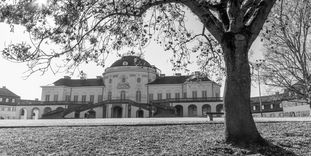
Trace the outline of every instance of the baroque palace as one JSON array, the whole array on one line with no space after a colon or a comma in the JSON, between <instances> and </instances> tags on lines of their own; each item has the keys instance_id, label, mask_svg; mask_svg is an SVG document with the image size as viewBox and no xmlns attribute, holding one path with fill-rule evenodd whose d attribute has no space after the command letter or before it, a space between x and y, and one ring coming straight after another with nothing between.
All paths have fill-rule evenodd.
<instances>
[{"instance_id":1,"label":"baroque palace","mask_svg":"<svg viewBox=\"0 0 311 156\"><path fill-rule=\"evenodd\" d=\"M223 108L223 100L220 96L220 85L203 76L199 72L195 72L191 75L182 75L177 73L173 76L166 76L160 73L160 70L140 57L130 55L126 55L113 63L110 67L106 68L104 73L96 78L92 79L81 78L79 79L71 79L68 75L56 81L52 85L42 86L41 100L24 100L5 87L0 88L0 119L51 119L74 118L128 118L163 117L206 117L207 112L211 112L222 116ZM288 98L288 93L286 93L251 98L251 103L250 107L254 117L285 117L310 116L311 109L309 105L302 101L293 100Z\"/></svg>"},{"instance_id":2,"label":"baroque palace","mask_svg":"<svg viewBox=\"0 0 311 156\"><path fill-rule=\"evenodd\" d=\"M182 117L206 116L206 112L223 112L222 98L220 96L220 85L212 81L206 77L202 77L198 71L191 75L186 75L176 74L173 76L167 76L160 74L160 70L143 59L137 56L128 55L121 58L108 67L102 75L92 79L72 79L67 76L56 81L51 85L42 87L41 101L21 100L18 96L11 92L14 96L8 97L5 99L16 99L10 102L0 101L0 107L6 107L13 111L0 111L2 118L20 119L61 118L122 118L175 116Z\"/></svg>"}]
</instances>

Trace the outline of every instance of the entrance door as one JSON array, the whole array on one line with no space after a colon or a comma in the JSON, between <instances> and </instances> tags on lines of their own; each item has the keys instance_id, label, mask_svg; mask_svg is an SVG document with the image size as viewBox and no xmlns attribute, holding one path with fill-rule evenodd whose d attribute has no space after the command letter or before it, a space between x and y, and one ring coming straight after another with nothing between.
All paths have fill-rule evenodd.
<instances>
[{"instance_id":1,"label":"entrance door","mask_svg":"<svg viewBox=\"0 0 311 156\"><path fill-rule=\"evenodd\" d=\"M142 110L137 110L136 115L137 118L143 118L144 116L144 111Z\"/></svg>"},{"instance_id":2,"label":"entrance door","mask_svg":"<svg viewBox=\"0 0 311 156\"><path fill-rule=\"evenodd\" d=\"M179 117L183 117L183 106L179 105L178 105L176 107L175 105L176 115Z\"/></svg>"},{"instance_id":3,"label":"entrance door","mask_svg":"<svg viewBox=\"0 0 311 156\"><path fill-rule=\"evenodd\" d=\"M122 118L122 107L118 106L116 106L112 108L112 118Z\"/></svg>"}]
</instances>

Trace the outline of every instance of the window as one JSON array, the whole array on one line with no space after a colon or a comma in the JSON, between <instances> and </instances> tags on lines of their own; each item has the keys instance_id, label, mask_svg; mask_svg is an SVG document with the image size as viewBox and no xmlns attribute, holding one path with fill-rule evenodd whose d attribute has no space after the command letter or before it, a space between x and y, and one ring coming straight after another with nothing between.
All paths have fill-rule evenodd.
<instances>
[{"instance_id":1,"label":"window","mask_svg":"<svg viewBox=\"0 0 311 156\"><path fill-rule=\"evenodd\" d=\"M179 99L180 97L180 93L175 93L175 99Z\"/></svg>"},{"instance_id":2,"label":"window","mask_svg":"<svg viewBox=\"0 0 311 156\"><path fill-rule=\"evenodd\" d=\"M207 91L202 91L202 98L207 98Z\"/></svg>"},{"instance_id":3,"label":"window","mask_svg":"<svg viewBox=\"0 0 311 156\"><path fill-rule=\"evenodd\" d=\"M149 101L152 101L153 99L153 94L149 94Z\"/></svg>"},{"instance_id":4,"label":"window","mask_svg":"<svg viewBox=\"0 0 311 156\"><path fill-rule=\"evenodd\" d=\"M112 79L109 79L109 83L111 84L112 83Z\"/></svg>"},{"instance_id":5,"label":"window","mask_svg":"<svg viewBox=\"0 0 311 156\"><path fill-rule=\"evenodd\" d=\"M11 111L11 107L9 107L8 106L7 111Z\"/></svg>"},{"instance_id":6,"label":"window","mask_svg":"<svg viewBox=\"0 0 311 156\"><path fill-rule=\"evenodd\" d=\"M70 95L66 95L65 100L66 101L70 101L71 99Z\"/></svg>"},{"instance_id":7,"label":"window","mask_svg":"<svg viewBox=\"0 0 311 156\"><path fill-rule=\"evenodd\" d=\"M0 98L0 102L4 101L2 100L4 99Z\"/></svg>"},{"instance_id":8,"label":"window","mask_svg":"<svg viewBox=\"0 0 311 156\"><path fill-rule=\"evenodd\" d=\"M108 100L111 100L112 98L112 92L110 90L108 93Z\"/></svg>"},{"instance_id":9,"label":"window","mask_svg":"<svg viewBox=\"0 0 311 156\"><path fill-rule=\"evenodd\" d=\"M272 108L274 107L272 103L270 106L270 109L274 109Z\"/></svg>"},{"instance_id":10,"label":"window","mask_svg":"<svg viewBox=\"0 0 311 156\"><path fill-rule=\"evenodd\" d=\"M137 78L137 83L140 83L141 82L141 78Z\"/></svg>"},{"instance_id":11,"label":"window","mask_svg":"<svg viewBox=\"0 0 311 156\"><path fill-rule=\"evenodd\" d=\"M121 100L127 99L126 98L125 91L121 91L121 96L120 94Z\"/></svg>"},{"instance_id":12,"label":"window","mask_svg":"<svg viewBox=\"0 0 311 156\"><path fill-rule=\"evenodd\" d=\"M187 93L185 91L183 94L183 98L187 98Z\"/></svg>"},{"instance_id":13,"label":"window","mask_svg":"<svg viewBox=\"0 0 311 156\"><path fill-rule=\"evenodd\" d=\"M128 64L127 60L126 62L125 60L122 64L124 65L122 66L127 66Z\"/></svg>"},{"instance_id":14,"label":"window","mask_svg":"<svg viewBox=\"0 0 311 156\"><path fill-rule=\"evenodd\" d=\"M157 96L157 98L158 100L162 100L162 93L158 93Z\"/></svg>"},{"instance_id":15,"label":"window","mask_svg":"<svg viewBox=\"0 0 311 156\"><path fill-rule=\"evenodd\" d=\"M141 102L141 91L136 91L136 100L137 102Z\"/></svg>"},{"instance_id":16,"label":"window","mask_svg":"<svg viewBox=\"0 0 311 156\"><path fill-rule=\"evenodd\" d=\"M282 103L281 104L280 102L279 107L282 108Z\"/></svg>"},{"instance_id":17,"label":"window","mask_svg":"<svg viewBox=\"0 0 311 156\"><path fill-rule=\"evenodd\" d=\"M46 95L45 97L45 101L50 101L50 95Z\"/></svg>"},{"instance_id":18,"label":"window","mask_svg":"<svg viewBox=\"0 0 311 156\"><path fill-rule=\"evenodd\" d=\"M219 93L216 93L215 96L218 97L219 97Z\"/></svg>"},{"instance_id":19,"label":"window","mask_svg":"<svg viewBox=\"0 0 311 156\"><path fill-rule=\"evenodd\" d=\"M170 99L171 97L171 93L166 93L166 99Z\"/></svg>"},{"instance_id":20,"label":"window","mask_svg":"<svg viewBox=\"0 0 311 156\"><path fill-rule=\"evenodd\" d=\"M102 95L98 95L98 102L102 102L103 100L103 96Z\"/></svg>"},{"instance_id":21,"label":"window","mask_svg":"<svg viewBox=\"0 0 311 156\"><path fill-rule=\"evenodd\" d=\"M192 98L197 98L197 91L192 91Z\"/></svg>"},{"instance_id":22,"label":"window","mask_svg":"<svg viewBox=\"0 0 311 156\"><path fill-rule=\"evenodd\" d=\"M6 98L6 102L9 102L9 98Z\"/></svg>"},{"instance_id":23,"label":"window","mask_svg":"<svg viewBox=\"0 0 311 156\"><path fill-rule=\"evenodd\" d=\"M264 105L261 106L262 108L263 111L265 107L264 106Z\"/></svg>"},{"instance_id":24,"label":"window","mask_svg":"<svg viewBox=\"0 0 311 156\"><path fill-rule=\"evenodd\" d=\"M256 106L253 106L253 110L256 110Z\"/></svg>"},{"instance_id":25,"label":"window","mask_svg":"<svg viewBox=\"0 0 311 156\"><path fill-rule=\"evenodd\" d=\"M74 102L78 102L78 95L74 95Z\"/></svg>"},{"instance_id":26,"label":"window","mask_svg":"<svg viewBox=\"0 0 311 156\"><path fill-rule=\"evenodd\" d=\"M90 102L93 103L94 103L94 95L90 95Z\"/></svg>"},{"instance_id":27,"label":"window","mask_svg":"<svg viewBox=\"0 0 311 156\"><path fill-rule=\"evenodd\" d=\"M54 95L54 101L58 101L58 95Z\"/></svg>"},{"instance_id":28,"label":"window","mask_svg":"<svg viewBox=\"0 0 311 156\"><path fill-rule=\"evenodd\" d=\"M82 95L82 102L86 102L86 95Z\"/></svg>"},{"instance_id":29,"label":"window","mask_svg":"<svg viewBox=\"0 0 311 156\"><path fill-rule=\"evenodd\" d=\"M12 99L12 103L15 103L17 101L14 99Z\"/></svg>"}]
</instances>

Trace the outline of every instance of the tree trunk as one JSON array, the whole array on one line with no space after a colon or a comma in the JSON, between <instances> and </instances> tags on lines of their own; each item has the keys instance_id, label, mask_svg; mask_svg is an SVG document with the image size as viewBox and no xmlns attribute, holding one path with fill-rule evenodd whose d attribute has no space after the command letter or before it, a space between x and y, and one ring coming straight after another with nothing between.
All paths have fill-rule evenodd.
<instances>
[{"instance_id":1,"label":"tree trunk","mask_svg":"<svg viewBox=\"0 0 311 156\"><path fill-rule=\"evenodd\" d=\"M226 141L235 144L243 145L254 144L259 144L264 143L264 139L260 135L258 132L251 113L250 100L250 86L251 82L250 75L250 69L248 59L248 51L250 46L248 42L249 38L247 34L240 33L226 33L223 39L221 44L224 54L224 58L226 65L226 71L227 75L225 83L224 97L225 119L225 137Z\"/></svg>"}]
</instances>

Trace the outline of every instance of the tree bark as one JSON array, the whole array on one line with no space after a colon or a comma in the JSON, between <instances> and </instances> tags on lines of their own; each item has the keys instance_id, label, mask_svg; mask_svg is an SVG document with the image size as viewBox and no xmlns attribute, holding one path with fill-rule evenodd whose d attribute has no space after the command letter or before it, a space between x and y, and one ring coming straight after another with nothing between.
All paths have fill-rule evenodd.
<instances>
[{"instance_id":1,"label":"tree bark","mask_svg":"<svg viewBox=\"0 0 311 156\"><path fill-rule=\"evenodd\" d=\"M250 46L248 42L250 38L248 34L244 33L225 33L221 45L224 53L224 57L226 65L226 71L227 75L225 83L224 97L225 119L225 137L226 141L231 143L243 145L254 144L260 144L265 142L258 132L251 113L250 100L250 86L251 82L250 73L250 68L248 60L248 51Z\"/></svg>"}]
</instances>

